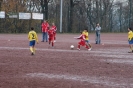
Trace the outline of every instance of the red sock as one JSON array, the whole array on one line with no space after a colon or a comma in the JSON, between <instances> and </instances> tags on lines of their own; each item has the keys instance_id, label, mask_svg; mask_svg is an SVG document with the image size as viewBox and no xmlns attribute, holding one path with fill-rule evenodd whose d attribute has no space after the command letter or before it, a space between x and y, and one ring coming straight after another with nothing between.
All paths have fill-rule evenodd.
<instances>
[{"instance_id":1,"label":"red sock","mask_svg":"<svg viewBox=\"0 0 133 88\"><path fill-rule=\"evenodd\" d=\"M86 48L89 49L88 45L86 45Z\"/></svg>"},{"instance_id":2,"label":"red sock","mask_svg":"<svg viewBox=\"0 0 133 88\"><path fill-rule=\"evenodd\" d=\"M54 46L54 43L52 41L52 46Z\"/></svg>"},{"instance_id":3,"label":"red sock","mask_svg":"<svg viewBox=\"0 0 133 88\"><path fill-rule=\"evenodd\" d=\"M80 45L78 45L79 50L80 49Z\"/></svg>"}]
</instances>

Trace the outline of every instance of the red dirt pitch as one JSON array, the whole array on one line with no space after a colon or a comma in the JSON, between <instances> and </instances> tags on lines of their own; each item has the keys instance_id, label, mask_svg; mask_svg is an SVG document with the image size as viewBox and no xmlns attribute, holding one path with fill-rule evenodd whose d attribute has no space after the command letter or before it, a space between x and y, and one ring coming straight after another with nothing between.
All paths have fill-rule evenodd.
<instances>
[{"instance_id":1,"label":"red dirt pitch","mask_svg":"<svg viewBox=\"0 0 133 88\"><path fill-rule=\"evenodd\" d=\"M127 39L127 34L125 33L111 34L106 34L102 33L101 36L101 44L96 46L95 41L95 34L91 34L89 35L91 44L92 44L92 49L91 51L87 51L83 46L80 51L76 50L78 40L77 40L72 37L76 37L79 35L75 34L57 34L57 41L54 48L50 47L47 42L43 42L39 42L39 44L36 44L36 54L32 57L29 48L28 43L27 34L0 34L0 84L0 88L133 88L133 53L127 53L130 49L129 50ZM70 45L74 45L76 47L72 50L70 49ZM40 41L41 41L41 34L38 34L39 38Z\"/></svg>"}]
</instances>

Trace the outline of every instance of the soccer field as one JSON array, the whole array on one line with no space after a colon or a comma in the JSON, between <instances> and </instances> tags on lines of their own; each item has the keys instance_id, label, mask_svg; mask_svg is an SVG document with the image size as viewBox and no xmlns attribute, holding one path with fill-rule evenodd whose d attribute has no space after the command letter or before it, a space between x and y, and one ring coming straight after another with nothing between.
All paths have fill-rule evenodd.
<instances>
[{"instance_id":1,"label":"soccer field","mask_svg":"<svg viewBox=\"0 0 133 88\"><path fill-rule=\"evenodd\" d=\"M101 36L101 45L96 45L95 42L95 34L90 34L89 37L90 41L92 45L92 51L88 51L83 47L82 46L80 51L76 50L78 41L80 41L73 38L78 36L78 34L57 34L57 39L54 48L50 47L49 46L47 42L39 42L39 44L36 44L36 54L32 57L29 48L29 42L27 38L27 34L0 34L0 88L133 88L133 53L128 53L129 50L127 38L127 34L125 33L111 33L105 34L107 33L102 33ZM72 50L70 49L70 45L74 45L76 47ZM42 34L38 34L39 38L39 41L41 41Z\"/></svg>"}]
</instances>

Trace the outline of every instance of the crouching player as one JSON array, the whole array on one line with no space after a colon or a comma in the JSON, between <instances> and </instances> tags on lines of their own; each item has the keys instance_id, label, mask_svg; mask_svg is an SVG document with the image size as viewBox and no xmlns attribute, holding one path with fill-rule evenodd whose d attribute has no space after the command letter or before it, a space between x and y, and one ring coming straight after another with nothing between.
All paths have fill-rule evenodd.
<instances>
[{"instance_id":1,"label":"crouching player","mask_svg":"<svg viewBox=\"0 0 133 88\"><path fill-rule=\"evenodd\" d=\"M54 45L54 30L51 26L49 30L48 29L49 41L49 46L52 42L52 48Z\"/></svg>"},{"instance_id":2,"label":"crouching player","mask_svg":"<svg viewBox=\"0 0 133 88\"><path fill-rule=\"evenodd\" d=\"M76 49L80 50L80 46L85 46L85 48L87 48L90 52L91 48L90 50L88 44L86 44L85 40L85 36L82 32L81 35L79 37L75 37L73 38L80 39L80 41L78 43L78 48Z\"/></svg>"},{"instance_id":3,"label":"crouching player","mask_svg":"<svg viewBox=\"0 0 133 88\"><path fill-rule=\"evenodd\" d=\"M35 53L35 43L37 42L38 44L38 37L36 32L35 32L33 27L31 27L31 30L28 34L29 43L31 54L32 55L36 54Z\"/></svg>"}]
</instances>

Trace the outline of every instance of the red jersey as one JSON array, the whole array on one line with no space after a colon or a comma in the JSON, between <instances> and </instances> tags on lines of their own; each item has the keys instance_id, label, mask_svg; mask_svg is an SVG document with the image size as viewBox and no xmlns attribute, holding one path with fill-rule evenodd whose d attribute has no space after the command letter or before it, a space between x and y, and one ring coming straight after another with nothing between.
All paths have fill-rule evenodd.
<instances>
[{"instance_id":1,"label":"red jersey","mask_svg":"<svg viewBox=\"0 0 133 88\"><path fill-rule=\"evenodd\" d=\"M85 46L85 35L82 34L78 37L75 38L80 39L80 42L77 44L84 46Z\"/></svg>"},{"instance_id":2,"label":"red jersey","mask_svg":"<svg viewBox=\"0 0 133 88\"><path fill-rule=\"evenodd\" d=\"M55 33L57 31L57 27L56 26L52 26L52 31L53 29Z\"/></svg>"},{"instance_id":3,"label":"red jersey","mask_svg":"<svg viewBox=\"0 0 133 88\"><path fill-rule=\"evenodd\" d=\"M48 30L48 33L49 37L53 37L54 35L54 31L55 30L52 29Z\"/></svg>"},{"instance_id":4,"label":"red jersey","mask_svg":"<svg viewBox=\"0 0 133 88\"><path fill-rule=\"evenodd\" d=\"M49 25L46 21L46 23L42 23L42 32L47 32L49 27Z\"/></svg>"},{"instance_id":5,"label":"red jersey","mask_svg":"<svg viewBox=\"0 0 133 88\"><path fill-rule=\"evenodd\" d=\"M81 34L79 37L75 37L78 39L85 40L85 35Z\"/></svg>"}]
</instances>

